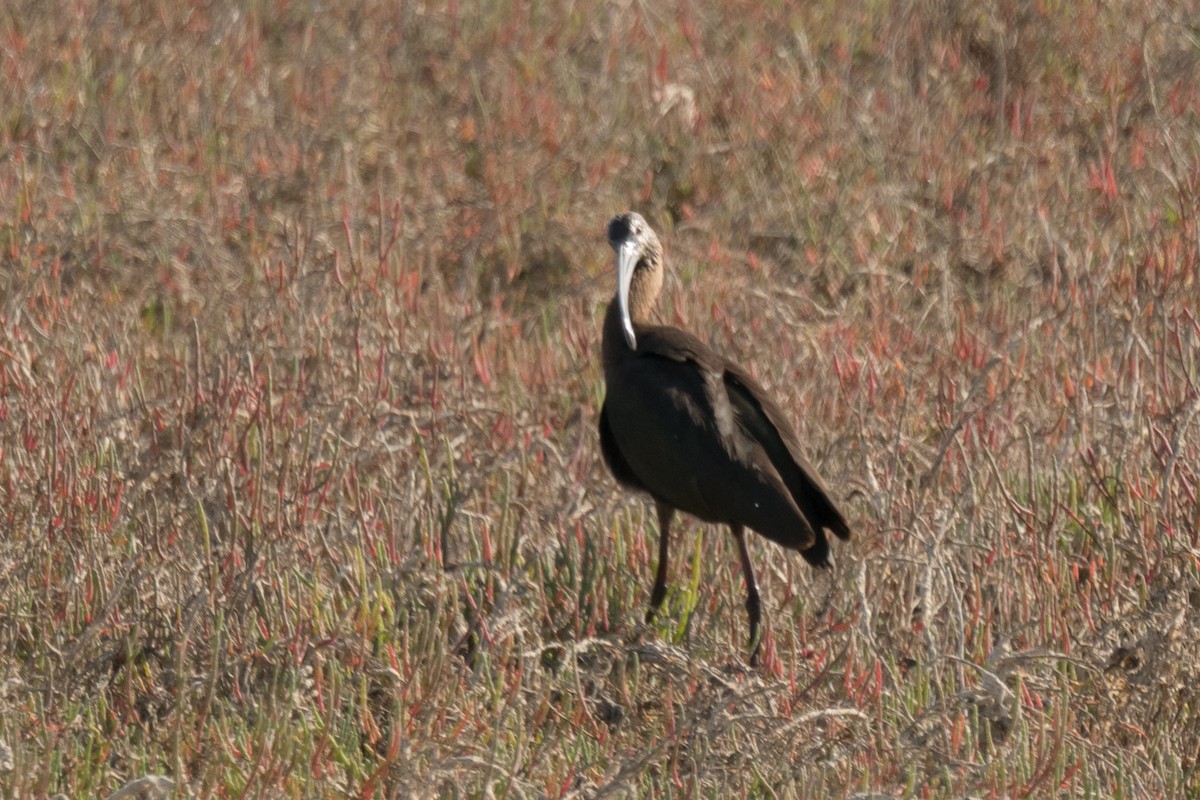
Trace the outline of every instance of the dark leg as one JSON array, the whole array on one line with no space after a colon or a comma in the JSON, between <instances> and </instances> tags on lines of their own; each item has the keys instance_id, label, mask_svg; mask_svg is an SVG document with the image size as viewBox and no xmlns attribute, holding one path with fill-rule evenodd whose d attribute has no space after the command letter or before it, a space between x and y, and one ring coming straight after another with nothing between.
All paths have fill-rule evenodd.
<instances>
[{"instance_id":1,"label":"dark leg","mask_svg":"<svg viewBox=\"0 0 1200 800\"><path fill-rule=\"evenodd\" d=\"M660 533L659 557L655 582L650 601L650 606L646 615L646 622L649 623L665 599L667 578L669 537L669 528L675 512L674 508L660 503L656 503Z\"/></svg>"},{"instance_id":2,"label":"dark leg","mask_svg":"<svg viewBox=\"0 0 1200 800\"><path fill-rule=\"evenodd\" d=\"M738 544L747 591L746 608L749 616L750 634L750 646L751 650L749 662L751 666L756 666L761 642L758 636L758 631L761 620L761 612L760 597L753 567L748 550L742 526L738 525L730 526Z\"/></svg>"}]
</instances>

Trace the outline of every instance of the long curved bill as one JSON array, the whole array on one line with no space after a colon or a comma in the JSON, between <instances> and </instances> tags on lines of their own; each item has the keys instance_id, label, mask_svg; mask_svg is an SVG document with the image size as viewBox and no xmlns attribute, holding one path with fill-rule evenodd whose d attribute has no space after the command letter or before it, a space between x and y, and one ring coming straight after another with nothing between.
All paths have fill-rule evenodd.
<instances>
[{"instance_id":1,"label":"long curved bill","mask_svg":"<svg viewBox=\"0 0 1200 800\"><path fill-rule=\"evenodd\" d=\"M636 241L629 240L622 243L617 250L616 258L617 262L618 289L617 294L622 327L627 344L631 350L636 350L636 339L632 323L629 302L629 294L633 276L640 256L640 250Z\"/></svg>"}]
</instances>

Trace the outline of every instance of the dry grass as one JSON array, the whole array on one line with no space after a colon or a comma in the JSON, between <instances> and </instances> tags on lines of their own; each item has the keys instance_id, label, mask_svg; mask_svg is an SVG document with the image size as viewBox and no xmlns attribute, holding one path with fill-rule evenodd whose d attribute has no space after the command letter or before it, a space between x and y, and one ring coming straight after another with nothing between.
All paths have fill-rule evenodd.
<instances>
[{"instance_id":1,"label":"dry grass","mask_svg":"<svg viewBox=\"0 0 1200 800\"><path fill-rule=\"evenodd\" d=\"M195 796L1200 797L1200 477L1200 194L1200 36L1194 14L1165 3L854 4L638 4L389 4L82 2L65 5L24 1L0 9L0 739L0 790L6 797L103 796L142 774L169 774ZM741 578L728 536L690 523L681 528L665 614L643 630L656 534L643 502L620 493L598 459L599 319L614 280L602 228L613 211L641 209L662 232L672 271L664 314L752 366L795 418L858 530L831 575L813 575L796 556L756 539L768 618L765 669L746 671Z\"/></svg>"}]
</instances>

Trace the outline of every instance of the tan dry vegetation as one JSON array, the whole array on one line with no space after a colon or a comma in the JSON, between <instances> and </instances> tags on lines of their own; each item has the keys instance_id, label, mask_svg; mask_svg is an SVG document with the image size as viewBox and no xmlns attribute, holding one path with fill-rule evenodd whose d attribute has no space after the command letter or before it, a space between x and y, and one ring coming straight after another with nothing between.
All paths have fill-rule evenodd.
<instances>
[{"instance_id":1,"label":"tan dry vegetation","mask_svg":"<svg viewBox=\"0 0 1200 800\"><path fill-rule=\"evenodd\" d=\"M0 788L7 797L101 796L144 774L168 774L194 796L1197 797L1200 739L1199 272L1200 40L1195 11L1166 3L724 3L714 12L690 4L440 3L42 3L17 0L0 9L0 499ZM794 418L857 528L832 574L813 575L797 556L756 539L768 619L765 669L745 670L741 575L728 534L688 523L680 531L665 614L643 629L656 535L644 502L620 493L598 459L599 319L614 282L603 223L633 206L662 231L671 270L663 314L752 367Z\"/></svg>"}]
</instances>

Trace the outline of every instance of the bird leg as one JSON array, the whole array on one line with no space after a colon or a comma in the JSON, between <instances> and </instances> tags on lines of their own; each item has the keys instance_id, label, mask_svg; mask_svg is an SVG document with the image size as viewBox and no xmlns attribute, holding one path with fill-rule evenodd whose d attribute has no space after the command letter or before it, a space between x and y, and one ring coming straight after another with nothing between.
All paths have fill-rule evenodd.
<instances>
[{"instance_id":1,"label":"bird leg","mask_svg":"<svg viewBox=\"0 0 1200 800\"><path fill-rule=\"evenodd\" d=\"M650 606L646 615L646 623L650 622L665 598L666 590L668 562L669 532L670 525L676 509L660 502L656 503L660 534L659 555L655 582L650 601Z\"/></svg>"},{"instance_id":2,"label":"bird leg","mask_svg":"<svg viewBox=\"0 0 1200 800\"><path fill-rule=\"evenodd\" d=\"M761 642L758 636L758 631L761 620L761 610L760 597L753 567L745 539L743 527L739 525L730 526L738 544L747 591L746 608L749 616L750 634L750 645L751 651L749 660L750 666L756 666Z\"/></svg>"}]
</instances>

